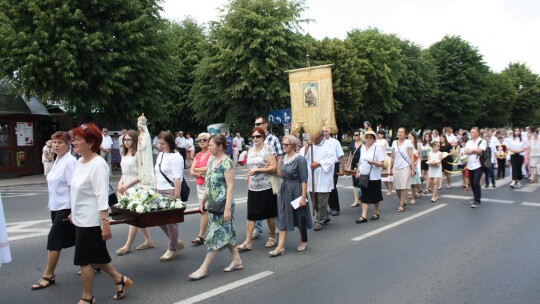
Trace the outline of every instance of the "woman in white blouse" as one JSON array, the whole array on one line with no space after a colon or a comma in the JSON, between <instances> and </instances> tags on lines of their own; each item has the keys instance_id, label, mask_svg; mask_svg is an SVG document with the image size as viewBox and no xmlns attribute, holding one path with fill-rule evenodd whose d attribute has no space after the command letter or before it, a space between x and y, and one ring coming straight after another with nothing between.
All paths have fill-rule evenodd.
<instances>
[{"instance_id":1,"label":"woman in white blouse","mask_svg":"<svg viewBox=\"0 0 540 304\"><path fill-rule=\"evenodd\" d=\"M390 174L393 174L394 185L400 204L397 211L402 213L405 209L407 196L407 191L410 186L410 177L415 174L415 170L411 170L417 165L414 161L413 152L413 145L407 138L405 128L399 128L397 134L398 140L394 141L392 145L392 155L390 168Z\"/></svg>"},{"instance_id":2,"label":"woman in white blouse","mask_svg":"<svg viewBox=\"0 0 540 304\"><path fill-rule=\"evenodd\" d=\"M528 147L528 142L527 135L523 136L521 132L521 128L515 128L512 136L509 140L508 148L511 153L511 167L512 181L510 185L511 188L517 188L521 187L521 183L520 183L523 178L522 165L523 167L525 151Z\"/></svg>"},{"instance_id":3,"label":"woman in white blouse","mask_svg":"<svg viewBox=\"0 0 540 304\"><path fill-rule=\"evenodd\" d=\"M157 190L161 195L173 198L180 198L181 183L183 178L184 161L181 155L174 150L175 144L174 136L170 132L166 131L159 134L158 139L158 145L161 151L157 158L156 164L154 168L155 172ZM162 225L160 227L169 239L168 250L160 257L160 261L164 262L174 260L177 256L176 251L183 249L184 245L182 241L178 239L178 223Z\"/></svg>"},{"instance_id":4,"label":"woman in white blouse","mask_svg":"<svg viewBox=\"0 0 540 304\"><path fill-rule=\"evenodd\" d=\"M187 157L186 163L188 167L189 168L190 168L192 164L194 159L195 151L194 141L190 133L188 131L186 134L186 159Z\"/></svg>"},{"instance_id":5,"label":"woman in white blouse","mask_svg":"<svg viewBox=\"0 0 540 304\"><path fill-rule=\"evenodd\" d=\"M128 189L140 183L138 166L139 156L137 152L137 146L139 133L134 130L129 130L123 137L123 148L121 152L122 158L121 163L122 175L118 183L118 193L124 195ZM139 229L138 227L130 225L127 240L124 246L116 250L117 255L124 255L130 253L132 244ZM143 243L136 247L137 250L142 250L155 247L153 245L153 241L149 233L147 228L140 228L145 240Z\"/></svg>"},{"instance_id":6,"label":"woman in white blouse","mask_svg":"<svg viewBox=\"0 0 540 304\"><path fill-rule=\"evenodd\" d=\"M48 255L47 264L42 277L37 283L31 286L32 290L43 289L55 283L55 270L62 249L71 247L75 245L75 227L66 220L71 213L70 188L71 181L77 160L69 152L71 140L69 133L60 131L55 133L51 137L51 144L52 150L56 153L57 158L47 176L49 196L48 208L51 213L52 226L49 232L47 244Z\"/></svg>"},{"instance_id":7,"label":"woman in white blouse","mask_svg":"<svg viewBox=\"0 0 540 304\"><path fill-rule=\"evenodd\" d=\"M132 280L118 272L111 263L111 259L106 246L106 241L112 237L108 214L109 176L109 168L107 162L98 155L102 141L102 134L96 125L89 123L73 130L75 151L81 156L76 165L71 184L71 198L72 206L71 221L76 227L76 236L74 264L80 266L83 291L80 303L94 303L93 288L94 268L91 264L95 264L110 276L115 283L117 291L112 299L118 300L124 297L128 288L133 284Z\"/></svg>"}]
</instances>

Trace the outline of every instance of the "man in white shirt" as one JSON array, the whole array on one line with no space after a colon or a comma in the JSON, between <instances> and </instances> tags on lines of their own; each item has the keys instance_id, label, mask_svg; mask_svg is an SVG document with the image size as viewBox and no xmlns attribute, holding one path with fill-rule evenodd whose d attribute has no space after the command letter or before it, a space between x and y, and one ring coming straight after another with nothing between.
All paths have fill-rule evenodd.
<instances>
[{"instance_id":1,"label":"man in white shirt","mask_svg":"<svg viewBox=\"0 0 540 304\"><path fill-rule=\"evenodd\" d=\"M466 143L465 148L464 154L468 156L467 166L469 173L469 178L474 197L474 200L470 204L472 208L479 208L481 203L481 190L480 181L482 176L483 170L481 166L480 159L480 154L485 151L487 146L487 142L480 137L480 133L478 127L473 127L470 132L471 139Z\"/></svg>"},{"instance_id":2,"label":"man in white shirt","mask_svg":"<svg viewBox=\"0 0 540 304\"><path fill-rule=\"evenodd\" d=\"M108 128L103 127L102 132L102 136L103 138L102 143L100 147L100 156L105 159L109 167L109 174L111 171L111 155L113 142L112 138L108 135Z\"/></svg>"},{"instance_id":3,"label":"man in white shirt","mask_svg":"<svg viewBox=\"0 0 540 304\"><path fill-rule=\"evenodd\" d=\"M331 145L327 144L322 133L314 139L313 143L310 147L311 141L298 152L305 157L308 167L308 191L314 193L317 202L313 204L317 211L316 222L315 220L314 231L319 231L323 229L323 225L327 224L330 220L328 212L328 202L331 192L334 187L333 177L334 173L334 166L337 159ZM313 156L312 158L311 151L313 147ZM314 178L312 175L312 169L314 174ZM312 180L314 180L314 186L312 181Z\"/></svg>"},{"instance_id":4,"label":"man in white shirt","mask_svg":"<svg viewBox=\"0 0 540 304\"><path fill-rule=\"evenodd\" d=\"M240 132L236 132L235 137L233 140L233 163L235 167L238 163L238 159L239 155L243 150L244 143L244 139L241 136Z\"/></svg>"},{"instance_id":5,"label":"man in white shirt","mask_svg":"<svg viewBox=\"0 0 540 304\"><path fill-rule=\"evenodd\" d=\"M185 162L186 158L186 139L183 135L183 131L179 131L177 136L175 140L175 144L178 150ZM184 162L184 168L185 170L186 166Z\"/></svg>"},{"instance_id":6,"label":"man in white shirt","mask_svg":"<svg viewBox=\"0 0 540 304\"><path fill-rule=\"evenodd\" d=\"M329 198L329 202L328 202L330 210L330 215L334 216L338 216L340 213L340 209L338 192L336 187L338 179L338 176L344 176L344 153L340 142L336 139L332 137L329 128L323 125L322 131L324 135L324 139L327 145L330 145L330 148L333 152L336 160L332 174L333 174L334 186ZM338 174L334 173L338 172Z\"/></svg>"}]
</instances>

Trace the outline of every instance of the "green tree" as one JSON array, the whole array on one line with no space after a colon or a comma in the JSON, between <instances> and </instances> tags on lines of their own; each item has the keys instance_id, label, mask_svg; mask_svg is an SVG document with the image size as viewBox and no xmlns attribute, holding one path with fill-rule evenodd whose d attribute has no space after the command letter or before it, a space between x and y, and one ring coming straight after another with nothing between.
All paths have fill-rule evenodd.
<instances>
[{"instance_id":1,"label":"green tree","mask_svg":"<svg viewBox=\"0 0 540 304\"><path fill-rule=\"evenodd\" d=\"M367 86L364 76L360 74L360 60L354 52L349 42L336 39L325 38L321 41L316 41L309 38L305 44L310 45L309 50L310 56L313 61L313 65L334 64L332 71L333 88L336 117L339 130L345 132L353 128L358 128L361 124L361 119L355 109L360 109L363 105L362 98Z\"/></svg>"},{"instance_id":2,"label":"green tree","mask_svg":"<svg viewBox=\"0 0 540 304\"><path fill-rule=\"evenodd\" d=\"M445 36L442 40L433 44L428 50L437 67L439 90L435 98L424 107L424 117L428 126L439 128L448 125L458 127L469 127L477 124L483 110L482 106L486 98L486 79L489 71L477 49L458 36Z\"/></svg>"},{"instance_id":3,"label":"green tree","mask_svg":"<svg viewBox=\"0 0 540 304\"><path fill-rule=\"evenodd\" d=\"M192 91L192 106L195 120L204 123L227 122L235 129L246 130L252 123L254 118L272 109L289 108L289 92L287 75L283 71L299 67L303 62L303 44L299 32L300 14L304 9L303 1L277 0L233 0L225 6L221 20L211 25L209 37L210 45L204 58L195 70L195 81Z\"/></svg>"},{"instance_id":4,"label":"green tree","mask_svg":"<svg viewBox=\"0 0 540 304\"><path fill-rule=\"evenodd\" d=\"M204 129L204 126L194 120L191 105L194 102L190 95L194 80L194 72L198 64L203 58L204 51L208 46L208 42L204 32L204 27L200 25L192 18L186 18L179 23L170 22L166 31L168 46L171 50L170 56L170 62L171 72L169 82L170 84L163 101L165 113L163 120L159 122L159 129L198 131Z\"/></svg>"},{"instance_id":5,"label":"green tree","mask_svg":"<svg viewBox=\"0 0 540 304\"><path fill-rule=\"evenodd\" d=\"M517 126L525 126L531 124L538 124L540 105L540 81L539 76L533 73L526 65L519 63L511 63L506 69L501 72L501 75L508 77L512 86L515 90L515 100L511 109L510 121Z\"/></svg>"},{"instance_id":6,"label":"green tree","mask_svg":"<svg viewBox=\"0 0 540 304\"><path fill-rule=\"evenodd\" d=\"M66 101L68 107L79 115L79 120L85 120L89 113L99 113L100 118L108 118L117 122L128 122L133 124L140 112L145 112L151 122L161 118L162 108L159 102L167 88L168 64L169 57L164 38L164 22L159 15L160 8L155 0L110 0L106 1L90 0L86 1L64 0L22 0L16 1L0 0L0 72L10 78L21 91L29 95Z\"/></svg>"},{"instance_id":7,"label":"green tree","mask_svg":"<svg viewBox=\"0 0 540 304\"><path fill-rule=\"evenodd\" d=\"M512 113L511 109L513 108L517 92L511 80L507 75L490 72L487 77L487 85L486 89L487 95L486 99L482 107L483 108L482 115L479 119L478 124L479 126L498 127L506 125L510 122L510 118Z\"/></svg>"},{"instance_id":8,"label":"green tree","mask_svg":"<svg viewBox=\"0 0 540 304\"><path fill-rule=\"evenodd\" d=\"M398 89L399 78L403 77L406 66L404 65L398 38L394 35L383 34L377 29L371 28L363 31L356 29L348 33L346 40L352 46L352 50L360 60L360 65L359 74L362 75L367 83L367 87L362 97L364 105L359 111L359 116L372 122L382 120L384 115L396 112L401 109L402 103L397 99L395 94Z\"/></svg>"}]
</instances>

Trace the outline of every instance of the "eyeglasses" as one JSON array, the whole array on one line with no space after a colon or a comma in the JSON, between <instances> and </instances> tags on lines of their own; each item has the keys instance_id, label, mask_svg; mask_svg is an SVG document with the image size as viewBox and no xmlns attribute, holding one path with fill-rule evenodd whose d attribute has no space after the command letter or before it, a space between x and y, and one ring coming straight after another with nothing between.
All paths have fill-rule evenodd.
<instances>
[{"instance_id":1,"label":"eyeglasses","mask_svg":"<svg viewBox=\"0 0 540 304\"><path fill-rule=\"evenodd\" d=\"M261 126L259 125L263 124L263 122L259 122L258 124L257 122L253 124L256 126Z\"/></svg>"},{"instance_id":2,"label":"eyeglasses","mask_svg":"<svg viewBox=\"0 0 540 304\"><path fill-rule=\"evenodd\" d=\"M251 138L254 139L258 139L262 138L262 135L252 135Z\"/></svg>"},{"instance_id":3,"label":"eyeglasses","mask_svg":"<svg viewBox=\"0 0 540 304\"><path fill-rule=\"evenodd\" d=\"M359 134L354 134L354 136L359 136Z\"/></svg>"},{"instance_id":4,"label":"eyeglasses","mask_svg":"<svg viewBox=\"0 0 540 304\"><path fill-rule=\"evenodd\" d=\"M205 139L199 139L198 142L206 142L209 140Z\"/></svg>"},{"instance_id":5,"label":"eyeglasses","mask_svg":"<svg viewBox=\"0 0 540 304\"><path fill-rule=\"evenodd\" d=\"M123 141L132 141L132 139L124 138Z\"/></svg>"},{"instance_id":6,"label":"eyeglasses","mask_svg":"<svg viewBox=\"0 0 540 304\"><path fill-rule=\"evenodd\" d=\"M292 144L282 143L282 144L283 147L287 147L291 145Z\"/></svg>"}]
</instances>

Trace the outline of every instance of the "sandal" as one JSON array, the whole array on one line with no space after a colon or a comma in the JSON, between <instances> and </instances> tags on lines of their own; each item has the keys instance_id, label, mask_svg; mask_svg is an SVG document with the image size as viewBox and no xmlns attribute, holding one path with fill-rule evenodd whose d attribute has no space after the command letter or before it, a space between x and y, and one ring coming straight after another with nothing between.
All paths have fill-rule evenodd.
<instances>
[{"instance_id":1,"label":"sandal","mask_svg":"<svg viewBox=\"0 0 540 304\"><path fill-rule=\"evenodd\" d=\"M403 212L405 209L405 207L401 206L397 209L397 212Z\"/></svg>"},{"instance_id":2,"label":"sandal","mask_svg":"<svg viewBox=\"0 0 540 304\"><path fill-rule=\"evenodd\" d=\"M115 300L119 300L123 298L124 298L128 288L132 286L133 282L131 279L125 276L122 276L122 278L120 282L115 283L115 285L121 285L122 288L116 292L116 295L112 298Z\"/></svg>"},{"instance_id":3,"label":"sandal","mask_svg":"<svg viewBox=\"0 0 540 304\"><path fill-rule=\"evenodd\" d=\"M359 224L362 223L366 223L368 220L365 218L361 217L357 219L355 219L355 223Z\"/></svg>"},{"instance_id":4,"label":"sandal","mask_svg":"<svg viewBox=\"0 0 540 304\"><path fill-rule=\"evenodd\" d=\"M274 246L275 244L275 238L269 238L266 244L265 245L266 248L270 248Z\"/></svg>"},{"instance_id":5,"label":"sandal","mask_svg":"<svg viewBox=\"0 0 540 304\"><path fill-rule=\"evenodd\" d=\"M96 303L95 297L93 295L91 299L88 299L82 298L79 300L87 303L94 304Z\"/></svg>"},{"instance_id":6,"label":"sandal","mask_svg":"<svg viewBox=\"0 0 540 304\"><path fill-rule=\"evenodd\" d=\"M195 239L191 240L191 242L193 245L194 246L198 246L204 244L205 240L205 238L200 236L197 236Z\"/></svg>"},{"instance_id":7,"label":"sandal","mask_svg":"<svg viewBox=\"0 0 540 304\"><path fill-rule=\"evenodd\" d=\"M371 216L370 220L378 220L379 218L379 214L377 213L373 213L372 218Z\"/></svg>"},{"instance_id":8,"label":"sandal","mask_svg":"<svg viewBox=\"0 0 540 304\"><path fill-rule=\"evenodd\" d=\"M51 285L55 284L55 276L54 274L51 278L43 277L37 281L34 285L31 286L31 290L36 290L45 288L50 286ZM47 284L42 284L42 280L43 281L47 282Z\"/></svg>"},{"instance_id":9,"label":"sandal","mask_svg":"<svg viewBox=\"0 0 540 304\"><path fill-rule=\"evenodd\" d=\"M251 244L249 244L245 242L241 244L242 245L237 246L238 251L240 252L247 251L251 251L252 249L252 248Z\"/></svg>"}]
</instances>

